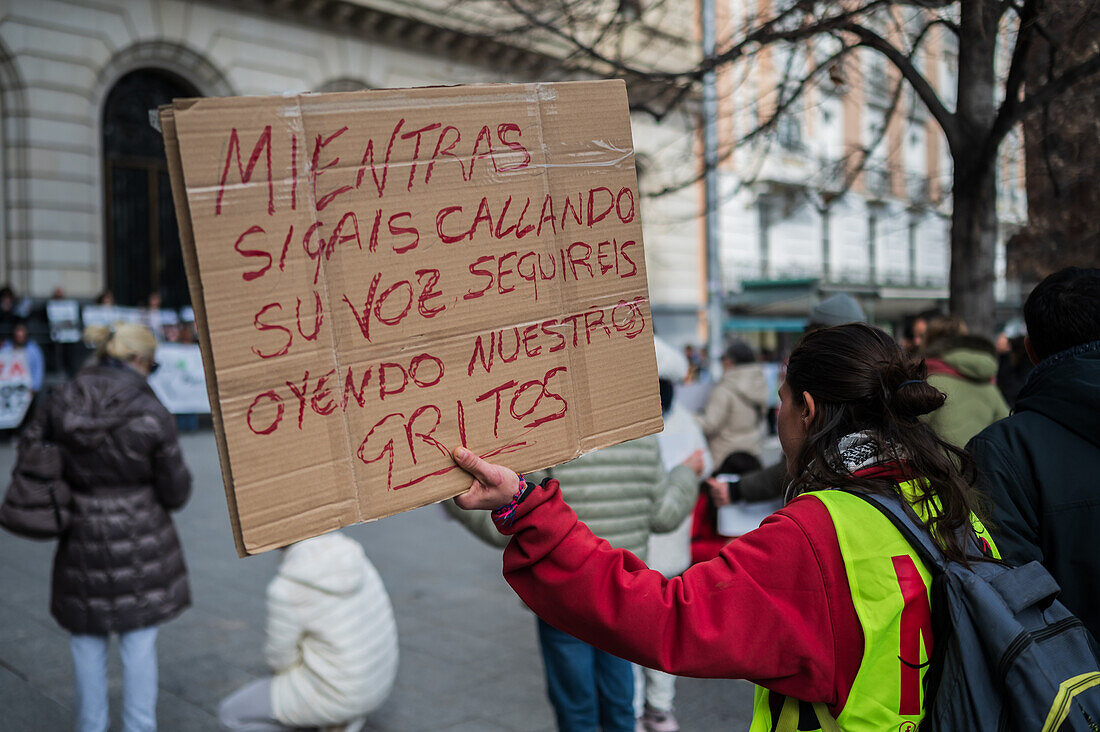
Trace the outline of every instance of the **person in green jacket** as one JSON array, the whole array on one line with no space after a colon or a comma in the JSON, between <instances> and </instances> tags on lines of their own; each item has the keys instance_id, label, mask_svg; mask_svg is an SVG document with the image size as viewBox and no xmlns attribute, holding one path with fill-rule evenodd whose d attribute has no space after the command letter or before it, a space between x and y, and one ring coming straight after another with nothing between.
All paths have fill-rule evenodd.
<instances>
[{"instance_id":1,"label":"person in green jacket","mask_svg":"<svg viewBox=\"0 0 1100 732\"><path fill-rule=\"evenodd\" d=\"M929 323L926 344L925 358L928 369L928 383L946 395L946 401L941 408L923 417L940 438L958 447L963 447L975 435L994 422L1009 416L1010 410L995 382L998 366L996 350L992 342L980 336L969 334L963 321L950 315Z\"/></svg>"}]
</instances>

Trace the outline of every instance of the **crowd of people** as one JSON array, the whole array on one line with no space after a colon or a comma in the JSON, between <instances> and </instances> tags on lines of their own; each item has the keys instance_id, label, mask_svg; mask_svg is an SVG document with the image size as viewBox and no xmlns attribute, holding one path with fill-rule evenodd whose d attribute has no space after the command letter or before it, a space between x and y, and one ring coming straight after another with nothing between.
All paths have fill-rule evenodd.
<instances>
[{"instance_id":1,"label":"crowd of people","mask_svg":"<svg viewBox=\"0 0 1100 732\"><path fill-rule=\"evenodd\" d=\"M1093 656L1100 627L1100 557L1088 540L1100 516L1096 474L1100 467L1100 269L1067 268L1041 281L1025 302L1023 348L1035 369L1029 373L1008 337L1000 348L948 314L924 313L913 319L903 344L869 324L854 299L840 294L820 303L784 367L776 421L784 458L780 463L757 470L763 398L759 363L744 343L735 342L723 353L723 372L696 423L720 472L701 482L691 539L693 564L658 572L645 564L645 552L627 550L603 529L618 507L606 496L597 522L583 507L589 486L562 466L547 474L522 477L458 447L453 456L475 481L454 503L498 545L507 541L503 561L505 579L545 625L580 645L669 674L748 679L758 684L751 730L800 729L872 730L917 728L929 704L920 690L935 638L925 636L925 656L898 636L914 609L929 614L931 575L913 546L874 508L853 493L899 495L923 521L946 558L964 565L976 559L966 551L967 531L976 531L985 562L1042 563L1061 588L1061 599L1086 627ZM636 725L603 711L624 702L594 696L586 705L567 707L547 678L560 729L675 731L671 693L651 696L647 682ZM718 532L716 511L782 495L782 505L755 529L736 537ZM689 379L704 369L693 348L685 351Z\"/></svg>"},{"instance_id":2,"label":"crowd of people","mask_svg":"<svg viewBox=\"0 0 1100 732\"><path fill-rule=\"evenodd\" d=\"M159 292L150 293L144 301L131 307L119 307L111 290L104 290L91 301L82 301L69 298L61 287L55 288L48 300L37 300L20 295L8 284L0 288L0 347L27 349L28 360L36 374L36 391L40 390L47 369L62 377L72 378L92 353L93 347L80 340L81 312L87 308L99 309L100 313L86 315L87 324L99 323L103 320L136 322L149 327L159 342L195 343L197 339L193 315L188 307L181 310L164 307ZM71 304L72 321L63 323L55 322L50 305L62 302ZM73 333L67 338L63 333Z\"/></svg>"},{"instance_id":3,"label":"crowd of people","mask_svg":"<svg viewBox=\"0 0 1100 732\"><path fill-rule=\"evenodd\" d=\"M926 672L919 653L909 660L898 655L901 618L930 600L909 590L931 578L919 555L898 531L855 493L899 495L923 518L947 558L966 563L966 532L977 531L988 559L1043 563L1061 587L1063 601L1095 637L1100 630L1100 556L1089 542L1100 511L1100 270L1067 268L1037 285L1024 306L1025 330L996 345L948 314L925 312L911 320L900 343L870 323L853 297L835 294L814 307L798 345L771 375L748 343L732 340L722 355L722 372L699 411L680 403L680 388L706 371L695 351L655 342L664 432L590 453L545 471L522 476L457 447L453 459L474 478L469 490L444 506L463 527L503 552L503 575L533 612L548 694L560 731L676 732L675 675L748 679L757 685L752 730L795 729L875 730L914 729L927 709L922 695L898 690ZM122 659L123 723L127 731L156 729L157 628L190 606L188 572L170 514L185 506L192 488L173 420L149 387L158 339L148 324L124 323L85 332L94 352L76 376L44 394L20 437L19 454L45 444L56 445L72 495L71 522L59 539L52 577L50 613L70 635L78 731L108 729L107 656L110 636L117 636ZM356 541L336 532L287 546L268 588L265 655L271 673L226 697L217 714L222 729L261 732L298 729L357 730L386 699L397 675L398 643L393 608L379 574ZM0 290L0 322L11 325L10 348L31 348L17 317L4 320L15 299ZM782 459L763 465L770 412L782 451Z\"/></svg>"}]
</instances>

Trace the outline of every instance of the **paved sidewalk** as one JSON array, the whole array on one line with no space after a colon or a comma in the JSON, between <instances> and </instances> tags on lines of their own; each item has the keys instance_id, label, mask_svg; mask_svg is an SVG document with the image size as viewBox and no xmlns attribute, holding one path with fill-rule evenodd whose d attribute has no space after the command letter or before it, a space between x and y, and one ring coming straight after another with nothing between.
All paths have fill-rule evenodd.
<instances>
[{"instance_id":1,"label":"paved sidewalk","mask_svg":"<svg viewBox=\"0 0 1100 732\"><path fill-rule=\"evenodd\" d=\"M401 659L396 687L386 704L372 715L366 729L375 732L549 732L555 725L545 694L533 618L500 577L499 552L482 544L446 516L441 507L431 506L345 531L362 543L385 581L398 617ZM215 713L219 700L237 687L266 673L261 654L265 586L275 570L277 552L239 560L233 547L214 442L208 431L183 436L183 448L195 478L193 500L175 518L190 569L194 607L162 628L159 638L160 679L159 715L162 732L216 731ZM0 532L0 732L70 730L73 702L71 663L66 635L48 614L49 578L53 544L25 540ZM677 715L685 732L747 730L751 709L751 685L741 681L682 679L677 683ZM112 713L117 730L120 691L117 659L112 657ZM14 447L0 444L0 471L5 483L14 459Z\"/></svg>"}]
</instances>

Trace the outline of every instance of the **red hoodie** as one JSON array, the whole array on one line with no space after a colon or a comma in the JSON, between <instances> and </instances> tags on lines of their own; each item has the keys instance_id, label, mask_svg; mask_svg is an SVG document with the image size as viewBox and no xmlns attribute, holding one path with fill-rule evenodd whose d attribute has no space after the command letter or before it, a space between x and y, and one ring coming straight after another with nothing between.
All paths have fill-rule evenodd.
<instances>
[{"instance_id":1,"label":"red hoodie","mask_svg":"<svg viewBox=\"0 0 1100 732\"><path fill-rule=\"evenodd\" d=\"M614 655L677 675L745 679L800 700L826 703L835 718L845 703L862 658L863 641L831 515L814 496L801 496L763 522L757 529L727 544L716 559L692 566L679 577L667 579L627 551L614 549L590 531L561 498L557 482L552 480L521 503L509 525L497 527L513 537L504 554L504 576L523 601L548 623Z\"/></svg>"}]
</instances>

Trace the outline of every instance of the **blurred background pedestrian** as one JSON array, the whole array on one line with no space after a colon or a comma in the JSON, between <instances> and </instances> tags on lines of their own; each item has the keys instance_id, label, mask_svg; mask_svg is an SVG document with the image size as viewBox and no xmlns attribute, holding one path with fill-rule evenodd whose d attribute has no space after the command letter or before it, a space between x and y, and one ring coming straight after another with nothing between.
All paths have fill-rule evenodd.
<instances>
[{"instance_id":1,"label":"blurred background pedestrian","mask_svg":"<svg viewBox=\"0 0 1100 732\"><path fill-rule=\"evenodd\" d=\"M75 680L77 732L104 732L108 727L108 643L111 635L118 635L122 664L123 726L127 732L155 731L158 682L156 643L158 626L173 618L190 605L190 590L182 549L168 512L183 507L191 493L191 476L183 460L172 417L159 402L145 380L156 367L154 356L157 341L147 327L122 323L112 332L96 331L96 362L82 369L74 379L53 389L20 440L20 447L29 442L51 442L59 445L65 477L73 496L71 525L60 539L54 561L50 608L52 615L69 633Z\"/></svg>"},{"instance_id":2,"label":"blurred background pedestrian","mask_svg":"<svg viewBox=\"0 0 1100 732\"><path fill-rule=\"evenodd\" d=\"M752 348L744 341L736 340L728 345L722 357L723 376L710 392L699 422L707 441L712 460L719 462L732 452L746 452L758 457L761 453L763 415L767 404L765 373Z\"/></svg>"},{"instance_id":3,"label":"blurred background pedestrian","mask_svg":"<svg viewBox=\"0 0 1100 732\"><path fill-rule=\"evenodd\" d=\"M922 417L923 421L930 425L940 438L961 448L975 435L990 424L1009 415L1009 408L995 382L998 367L996 350L993 343L980 335L970 334L963 319L953 316L940 316L929 320L927 327L924 353L928 371L928 382L946 395L946 401L942 407Z\"/></svg>"},{"instance_id":4,"label":"blurred background pedestrian","mask_svg":"<svg viewBox=\"0 0 1100 732\"><path fill-rule=\"evenodd\" d=\"M704 473L704 450L696 450L670 471L664 469L657 437L652 435L594 451L549 470L528 474L529 480L540 481L551 476L568 486L563 495L572 508L593 530L613 546L624 548L645 559L650 535L675 530L691 510L696 494L698 477ZM636 732L634 671L631 663L587 644L539 619L537 629L549 696L560 732ZM503 547L508 539L497 531L488 512L461 511L452 500L447 502L447 510L481 539L497 547Z\"/></svg>"},{"instance_id":5,"label":"blurred background pedestrian","mask_svg":"<svg viewBox=\"0 0 1100 732\"><path fill-rule=\"evenodd\" d=\"M688 359L661 339L654 337L664 428L657 436L662 463L668 472L697 452L703 456L703 473L709 473L713 467L704 436L693 415L678 402L675 391L691 373ZM635 711L645 732L677 732L680 726L673 713L676 677L658 670L635 666ZM649 566L668 577L677 576L691 565L691 540L692 514L688 513L673 531L666 533L651 533L647 551Z\"/></svg>"}]
</instances>

